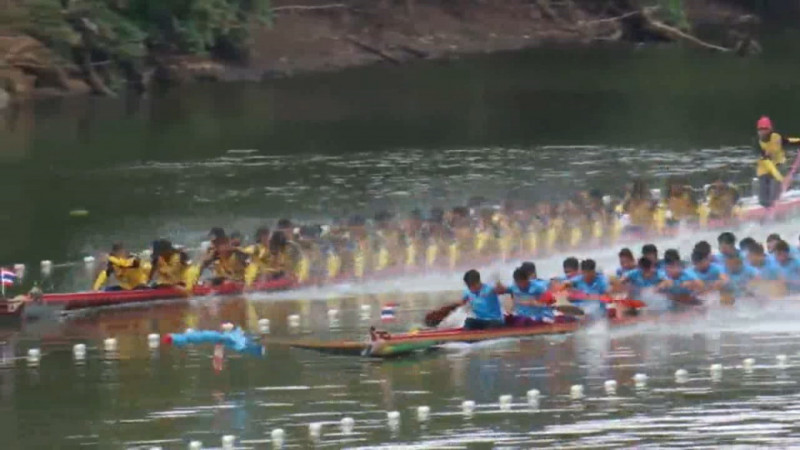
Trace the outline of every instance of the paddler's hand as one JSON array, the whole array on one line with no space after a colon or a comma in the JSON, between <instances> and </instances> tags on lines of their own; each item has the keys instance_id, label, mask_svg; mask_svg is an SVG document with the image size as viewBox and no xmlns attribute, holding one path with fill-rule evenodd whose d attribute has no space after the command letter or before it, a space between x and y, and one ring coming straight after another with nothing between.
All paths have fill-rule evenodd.
<instances>
[{"instance_id":1,"label":"paddler's hand","mask_svg":"<svg viewBox=\"0 0 800 450\"><path fill-rule=\"evenodd\" d=\"M554 306L563 306L570 305L569 296L568 292L564 290L563 291L559 291L554 293L554 297L556 301Z\"/></svg>"},{"instance_id":2,"label":"paddler's hand","mask_svg":"<svg viewBox=\"0 0 800 450\"><path fill-rule=\"evenodd\" d=\"M658 290L661 290L668 289L674 286L674 281L669 279L662 281L658 286Z\"/></svg>"}]
</instances>

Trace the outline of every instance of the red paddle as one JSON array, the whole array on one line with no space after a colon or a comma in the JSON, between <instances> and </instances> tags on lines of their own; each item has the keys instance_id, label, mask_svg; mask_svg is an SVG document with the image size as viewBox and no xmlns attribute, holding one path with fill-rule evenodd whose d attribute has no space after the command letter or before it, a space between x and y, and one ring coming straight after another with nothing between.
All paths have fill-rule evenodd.
<instances>
[{"instance_id":1,"label":"red paddle","mask_svg":"<svg viewBox=\"0 0 800 450\"><path fill-rule=\"evenodd\" d=\"M607 295L599 295L589 294L579 291L572 290L567 292L568 298L572 300L589 301L599 301L605 303L612 303L631 308L641 308L646 306L646 303L639 300L629 299L615 299ZM550 303L555 302L554 294L550 291L544 294L542 300Z\"/></svg>"}]
</instances>

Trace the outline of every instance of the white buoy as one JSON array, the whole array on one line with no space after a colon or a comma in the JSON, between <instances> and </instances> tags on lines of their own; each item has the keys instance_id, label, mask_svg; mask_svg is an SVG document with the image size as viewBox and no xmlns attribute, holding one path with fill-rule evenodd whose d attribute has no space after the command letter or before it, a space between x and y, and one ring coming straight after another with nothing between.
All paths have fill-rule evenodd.
<instances>
[{"instance_id":1,"label":"white buoy","mask_svg":"<svg viewBox=\"0 0 800 450\"><path fill-rule=\"evenodd\" d=\"M500 410L504 411L508 411L511 410L512 401L513 399L512 395L501 395L499 398L499 406Z\"/></svg>"},{"instance_id":2,"label":"white buoy","mask_svg":"<svg viewBox=\"0 0 800 450\"><path fill-rule=\"evenodd\" d=\"M367 304L364 304L360 306L360 314L361 320L366 321L370 319L371 317L371 305Z\"/></svg>"},{"instance_id":3,"label":"white buoy","mask_svg":"<svg viewBox=\"0 0 800 450\"><path fill-rule=\"evenodd\" d=\"M712 382L718 382L722 380L723 366L720 364L712 364L710 367L710 374Z\"/></svg>"},{"instance_id":4,"label":"white buoy","mask_svg":"<svg viewBox=\"0 0 800 450\"><path fill-rule=\"evenodd\" d=\"M94 264L95 260L96 259L92 256L87 256L83 258L83 262L87 265L91 265Z\"/></svg>"},{"instance_id":5,"label":"white buoy","mask_svg":"<svg viewBox=\"0 0 800 450\"><path fill-rule=\"evenodd\" d=\"M473 415L475 407L475 402L471 400L466 400L462 402L462 412L464 415L469 417Z\"/></svg>"},{"instance_id":6,"label":"white buoy","mask_svg":"<svg viewBox=\"0 0 800 450\"><path fill-rule=\"evenodd\" d=\"M417 418L419 422L424 422L428 420L429 419L430 411L430 407L428 406L419 406L417 409Z\"/></svg>"},{"instance_id":7,"label":"white buoy","mask_svg":"<svg viewBox=\"0 0 800 450\"><path fill-rule=\"evenodd\" d=\"M80 343L73 345L73 356L75 360L80 361L84 360L86 356L86 348L85 344L81 343Z\"/></svg>"},{"instance_id":8,"label":"white buoy","mask_svg":"<svg viewBox=\"0 0 800 450\"><path fill-rule=\"evenodd\" d=\"M194 440L196 441L191 441L188 447L189 450L202 450L202 442L200 441L198 441Z\"/></svg>"},{"instance_id":9,"label":"white buoy","mask_svg":"<svg viewBox=\"0 0 800 450\"><path fill-rule=\"evenodd\" d=\"M281 448L284 446L284 442L285 434L283 429L279 428L272 430L271 435L272 444L273 448Z\"/></svg>"},{"instance_id":10,"label":"white buoy","mask_svg":"<svg viewBox=\"0 0 800 450\"><path fill-rule=\"evenodd\" d=\"M752 372L755 362L756 361L752 358L747 358L743 360L743 369L747 372Z\"/></svg>"},{"instance_id":11,"label":"white buoy","mask_svg":"<svg viewBox=\"0 0 800 450\"><path fill-rule=\"evenodd\" d=\"M612 396L616 395L617 389L617 382L614 380L607 380L604 384L604 388L607 395Z\"/></svg>"},{"instance_id":12,"label":"white buoy","mask_svg":"<svg viewBox=\"0 0 800 450\"><path fill-rule=\"evenodd\" d=\"M266 318L261 318L263 319L259 319L258 323L259 331L262 334L269 334L270 332L270 320Z\"/></svg>"},{"instance_id":13,"label":"white buoy","mask_svg":"<svg viewBox=\"0 0 800 450\"><path fill-rule=\"evenodd\" d=\"M642 389L646 387L648 378L646 374L640 373L638 373L634 375L633 380L636 388L638 389Z\"/></svg>"},{"instance_id":14,"label":"white buoy","mask_svg":"<svg viewBox=\"0 0 800 450\"><path fill-rule=\"evenodd\" d=\"M353 432L354 426L354 419L351 417L345 417L341 419L340 424L341 432L344 434L349 434Z\"/></svg>"},{"instance_id":15,"label":"white buoy","mask_svg":"<svg viewBox=\"0 0 800 450\"><path fill-rule=\"evenodd\" d=\"M117 340L114 338L108 338L104 340L104 348L106 352L115 352L117 349Z\"/></svg>"},{"instance_id":16,"label":"white buoy","mask_svg":"<svg viewBox=\"0 0 800 450\"><path fill-rule=\"evenodd\" d=\"M221 324L221 330L224 332L230 332L234 330L235 328L234 324L230 322L225 322Z\"/></svg>"},{"instance_id":17,"label":"white buoy","mask_svg":"<svg viewBox=\"0 0 800 450\"><path fill-rule=\"evenodd\" d=\"M288 316L288 324L290 328L298 328L300 325L300 316L296 314L294 314Z\"/></svg>"},{"instance_id":18,"label":"white buoy","mask_svg":"<svg viewBox=\"0 0 800 450\"><path fill-rule=\"evenodd\" d=\"M583 398L584 394L584 389L582 385L573 385L570 390L570 397L574 400L578 400Z\"/></svg>"},{"instance_id":19,"label":"white buoy","mask_svg":"<svg viewBox=\"0 0 800 450\"><path fill-rule=\"evenodd\" d=\"M150 333L152 334L148 334L147 338L148 346L149 349L153 350L158 348L160 344L160 335L156 333Z\"/></svg>"},{"instance_id":20,"label":"white buoy","mask_svg":"<svg viewBox=\"0 0 800 450\"><path fill-rule=\"evenodd\" d=\"M27 361L29 365L33 366L38 365L41 357L41 354L40 349L36 348L32 348L28 350L27 357Z\"/></svg>"},{"instance_id":21,"label":"white buoy","mask_svg":"<svg viewBox=\"0 0 800 450\"><path fill-rule=\"evenodd\" d=\"M387 420L390 422L399 422L400 418L400 413L397 411L391 411L387 412Z\"/></svg>"},{"instance_id":22,"label":"white buoy","mask_svg":"<svg viewBox=\"0 0 800 450\"><path fill-rule=\"evenodd\" d=\"M528 391L527 391L526 395L528 403L531 404L538 404L540 397L540 391L536 389L532 389Z\"/></svg>"},{"instance_id":23,"label":"white buoy","mask_svg":"<svg viewBox=\"0 0 800 450\"><path fill-rule=\"evenodd\" d=\"M339 311L336 309L331 309L327 312L329 324L331 326L338 326L339 320Z\"/></svg>"},{"instance_id":24,"label":"white buoy","mask_svg":"<svg viewBox=\"0 0 800 450\"><path fill-rule=\"evenodd\" d=\"M780 355L776 355L776 360L778 367L783 368L787 367L787 359L788 361L787 355L783 354L778 354Z\"/></svg>"},{"instance_id":25,"label":"white buoy","mask_svg":"<svg viewBox=\"0 0 800 450\"><path fill-rule=\"evenodd\" d=\"M16 275L20 278L24 278L25 270L25 264L17 263L19 264L14 264L13 268Z\"/></svg>"},{"instance_id":26,"label":"white buoy","mask_svg":"<svg viewBox=\"0 0 800 450\"><path fill-rule=\"evenodd\" d=\"M309 437L313 440L318 440L321 436L322 427L322 423L316 422L309 424Z\"/></svg>"},{"instance_id":27,"label":"white buoy","mask_svg":"<svg viewBox=\"0 0 800 450\"><path fill-rule=\"evenodd\" d=\"M52 261L48 260L42 260L40 264L40 268L42 276L49 276L52 272L52 268L53 266Z\"/></svg>"},{"instance_id":28,"label":"white buoy","mask_svg":"<svg viewBox=\"0 0 800 450\"><path fill-rule=\"evenodd\" d=\"M688 381L688 372L684 369L677 369L675 373L675 381L680 384L685 383Z\"/></svg>"},{"instance_id":29,"label":"white buoy","mask_svg":"<svg viewBox=\"0 0 800 450\"><path fill-rule=\"evenodd\" d=\"M235 446L235 436L233 435L224 435L221 440L223 450L233 450Z\"/></svg>"},{"instance_id":30,"label":"white buoy","mask_svg":"<svg viewBox=\"0 0 800 450\"><path fill-rule=\"evenodd\" d=\"M140 255L141 259L146 260L150 260L152 256L152 249L147 249L143 250ZM177 245L172 246L177 250L180 250Z\"/></svg>"}]
</instances>

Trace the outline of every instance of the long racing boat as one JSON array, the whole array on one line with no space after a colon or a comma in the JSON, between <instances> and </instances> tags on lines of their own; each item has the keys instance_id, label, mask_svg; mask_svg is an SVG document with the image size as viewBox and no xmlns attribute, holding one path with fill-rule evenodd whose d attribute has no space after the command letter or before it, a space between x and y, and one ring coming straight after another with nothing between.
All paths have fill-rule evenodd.
<instances>
[{"instance_id":1,"label":"long racing boat","mask_svg":"<svg viewBox=\"0 0 800 450\"><path fill-rule=\"evenodd\" d=\"M279 279L257 282L247 289L242 282L226 282L219 285L201 284L194 287L191 291L178 287L166 287L150 289L95 291L87 291L68 293L61 293L29 294L25 299L11 299L0 303L0 316L22 316L28 305L44 306L63 311L73 311L90 308L149 303L171 300L183 300L194 297L215 296L228 296L240 294L247 292L269 292L289 289L297 285L296 280L292 277L285 277Z\"/></svg>"},{"instance_id":2,"label":"long racing boat","mask_svg":"<svg viewBox=\"0 0 800 450\"><path fill-rule=\"evenodd\" d=\"M180 299L197 296L220 295L233 295L245 292L244 286L240 283L229 282L219 286L199 285L189 292L179 288L166 288L123 291L89 291L66 293L48 293L41 295L28 295L20 305L20 299L8 300L0 302L0 316L22 314L26 303L33 301L41 304L58 306L68 310L114 305L145 303L156 301ZM779 201L771 208L765 208L759 205L755 197L746 197L740 201L735 218L727 220L718 220L710 219L705 225L698 225L697 229L716 229L772 219L783 219L800 214L800 190L794 189L784 193ZM495 262L501 259L520 258L529 259L533 257L542 256L541 249L534 251L527 248L520 248L509 254L472 255L468 260L449 266L450 270L477 267ZM332 283L382 278L395 275L411 275L424 272L431 268L423 266L409 267L394 267L381 271L375 271L359 277L353 276L349 277L337 276L322 283ZM282 279L257 283L251 291L262 292L291 289L320 283L319 279L313 282L292 277ZM626 240L624 234L621 241L593 239L572 244L580 248L588 248L615 243L621 243ZM654 232L648 232L630 235L638 239L674 234L676 228Z\"/></svg>"},{"instance_id":3,"label":"long racing boat","mask_svg":"<svg viewBox=\"0 0 800 450\"><path fill-rule=\"evenodd\" d=\"M327 341L308 339L284 341L274 340L266 340L268 344L287 345L292 348L318 351L324 353L351 356L360 356L378 358L391 358L438 349L445 344L453 342L470 343L511 338L522 339L550 335L573 333L598 320L580 319L571 322L559 323L543 323L521 327L510 326L487 330L467 330L459 328L422 330L396 334L370 329L368 338L362 341L352 340L339 340ZM610 319L606 319L611 327L618 327L663 321L668 322L679 321L705 313L705 307L687 307L678 312L659 314L643 312L639 314Z\"/></svg>"}]
</instances>

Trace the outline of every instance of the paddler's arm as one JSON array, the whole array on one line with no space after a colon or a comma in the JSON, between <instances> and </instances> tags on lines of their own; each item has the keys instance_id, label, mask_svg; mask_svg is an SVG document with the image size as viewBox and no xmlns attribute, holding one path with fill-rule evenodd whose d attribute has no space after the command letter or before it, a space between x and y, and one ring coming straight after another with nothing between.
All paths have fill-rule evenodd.
<instances>
[{"instance_id":1,"label":"paddler's arm","mask_svg":"<svg viewBox=\"0 0 800 450\"><path fill-rule=\"evenodd\" d=\"M148 285L152 280L156 272L159 255L155 254L151 254L151 265L148 276L147 281Z\"/></svg>"},{"instance_id":2,"label":"paddler's arm","mask_svg":"<svg viewBox=\"0 0 800 450\"><path fill-rule=\"evenodd\" d=\"M695 292L701 292L704 288L704 284L702 280L696 279L690 279L682 282L680 286Z\"/></svg>"},{"instance_id":3,"label":"paddler's arm","mask_svg":"<svg viewBox=\"0 0 800 450\"><path fill-rule=\"evenodd\" d=\"M657 290L662 291L670 288L674 286L674 281L671 279L667 278L660 282L657 286Z\"/></svg>"},{"instance_id":4,"label":"paddler's arm","mask_svg":"<svg viewBox=\"0 0 800 450\"><path fill-rule=\"evenodd\" d=\"M99 291L103 286L106 282L113 270L112 264L108 261L106 269L102 270L98 275L93 285L92 289L95 291Z\"/></svg>"},{"instance_id":5,"label":"paddler's arm","mask_svg":"<svg viewBox=\"0 0 800 450\"><path fill-rule=\"evenodd\" d=\"M730 280L727 274L721 272L720 277L720 278L711 284L712 289L721 289L725 286L729 284Z\"/></svg>"}]
</instances>

